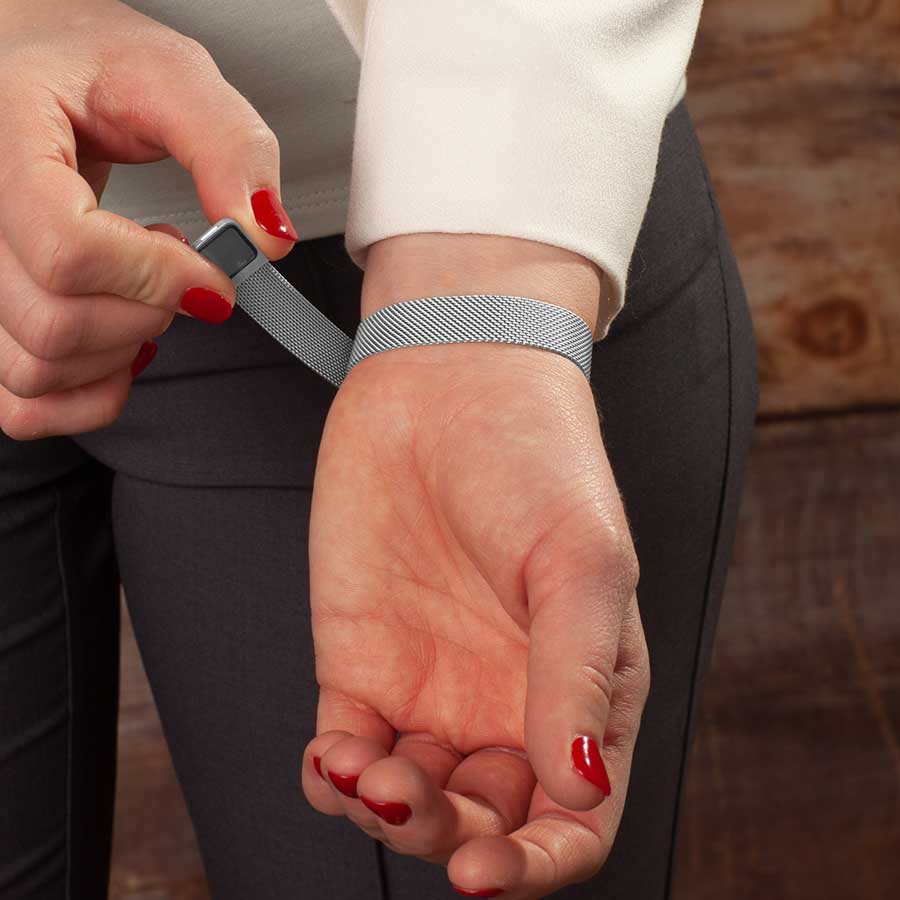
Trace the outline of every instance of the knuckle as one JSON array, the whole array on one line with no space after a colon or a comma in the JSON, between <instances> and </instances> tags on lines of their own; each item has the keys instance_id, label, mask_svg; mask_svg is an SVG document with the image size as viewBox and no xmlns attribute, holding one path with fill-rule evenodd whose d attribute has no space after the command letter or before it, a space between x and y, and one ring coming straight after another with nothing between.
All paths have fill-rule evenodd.
<instances>
[{"instance_id":1,"label":"knuckle","mask_svg":"<svg viewBox=\"0 0 900 900\"><path fill-rule=\"evenodd\" d=\"M215 65L213 56L204 44L198 40L190 36L183 34L177 34L177 40L178 46L184 60L190 65L203 67L211 64Z\"/></svg>"},{"instance_id":2,"label":"knuckle","mask_svg":"<svg viewBox=\"0 0 900 900\"><path fill-rule=\"evenodd\" d=\"M32 355L22 347L12 354L4 369L3 376L3 386L18 398L31 399L39 397L53 389L57 381L58 375L53 365Z\"/></svg>"},{"instance_id":3,"label":"knuckle","mask_svg":"<svg viewBox=\"0 0 900 900\"><path fill-rule=\"evenodd\" d=\"M621 588L624 603L628 603L638 584L640 573L639 562L629 530L625 527L606 525L601 540L602 548L600 552L604 568L609 574L612 582Z\"/></svg>"},{"instance_id":4,"label":"knuckle","mask_svg":"<svg viewBox=\"0 0 900 900\"><path fill-rule=\"evenodd\" d=\"M31 273L35 281L46 290L59 294L69 293L76 283L78 273L83 263L77 242L69 239L69 236L56 229L49 228L42 232L33 249Z\"/></svg>"},{"instance_id":5,"label":"knuckle","mask_svg":"<svg viewBox=\"0 0 900 900\"><path fill-rule=\"evenodd\" d=\"M638 585L640 577L640 567L638 557L632 541L630 535L620 550L620 561L619 565L625 587L628 595L627 600L634 592Z\"/></svg>"},{"instance_id":6,"label":"knuckle","mask_svg":"<svg viewBox=\"0 0 900 900\"><path fill-rule=\"evenodd\" d=\"M258 158L269 159L278 156L280 148L277 136L267 124L254 113L252 118L241 133L241 139L251 155Z\"/></svg>"},{"instance_id":7,"label":"knuckle","mask_svg":"<svg viewBox=\"0 0 900 900\"><path fill-rule=\"evenodd\" d=\"M556 813L548 812L529 823L528 842L538 849L544 858L545 880L554 889L589 879L601 869L609 851L608 840L599 836L584 823L563 812Z\"/></svg>"},{"instance_id":8,"label":"knuckle","mask_svg":"<svg viewBox=\"0 0 900 900\"><path fill-rule=\"evenodd\" d=\"M161 270L152 257L148 257L146 262L133 270L133 280L127 295L132 299L160 307L166 304L168 298L161 294Z\"/></svg>"},{"instance_id":9,"label":"knuckle","mask_svg":"<svg viewBox=\"0 0 900 900\"><path fill-rule=\"evenodd\" d=\"M21 321L21 334L19 339L25 349L35 356L45 360L58 360L69 356L77 346L80 336L77 319L72 316L64 304L48 302L33 302Z\"/></svg>"},{"instance_id":10,"label":"knuckle","mask_svg":"<svg viewBox=\"0 0 900 900\"><path fill-rule=\"evenodd\" d=\"M587 684L594 693L599 695L597 699L601 698L607 706L611 705L614 688L614 682L612 673L590 663L584 663L581 668L581 677Z\"/></svg>"},{"instance_id":11,"label":"knuckle","mask_svg":"<svg viewBox=\"0 0 900 900\"><path fill-rule=\"evenodd\" d=\"M9 405L4 414L1 426L4 433L12 439L18 441L34 440L45 435L39 425L36 404L31 401L15 398Z\"/></svg>"}]
</instances>

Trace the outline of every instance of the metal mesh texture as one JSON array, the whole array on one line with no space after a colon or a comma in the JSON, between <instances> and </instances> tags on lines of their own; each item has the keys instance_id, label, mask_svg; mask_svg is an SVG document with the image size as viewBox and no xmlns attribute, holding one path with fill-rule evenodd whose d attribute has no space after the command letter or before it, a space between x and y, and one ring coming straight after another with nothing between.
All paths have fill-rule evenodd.
<instances>
[{"instance_id":1,"label":"metal mesh texture","mask_svg":"<svg viewBox=\"0 0 900 900\"><path fill-rule=\"evenodd\" d=\"M237 288L237 304L285 348L335 387L340 385L348 371L361 360L379 352L400 347L467 342L498 342L532 346L556 352L577 364L586 377L590 379L593 338L590 328L578 315L564 308L526 297L487 294L439 296L404 301L385 307L362 320L353 341L322 313L271 265L265 265Z\"/></svg>"},{"instance_id":2,"label":"metal mesh texture","mask_svg":"<svg viewBox=\"0 0 900 900\"><path fill-rule=\"evenodd\" d=\"M590 380L593 336L586 322L570 310L530 298L504 295L475 294L434 297L399 302L385 307L362 320L355 337L347 371L364 358L384 350L415 345L466 342L498 342L532 346L556 352L576 363Z\"/></svg>"},{"instance_id":3,"label":"metal mesh texture","mask_svg":"<svg viewBox=\"0 0 900 900\"><path fill-rule=\"evenodd\" d=\"M305 297L272 265L264 265L236 289L236 303L252 318L284 347L335 387L339 386L346 375L352 340Z\"/></svg>"}]
</instances>

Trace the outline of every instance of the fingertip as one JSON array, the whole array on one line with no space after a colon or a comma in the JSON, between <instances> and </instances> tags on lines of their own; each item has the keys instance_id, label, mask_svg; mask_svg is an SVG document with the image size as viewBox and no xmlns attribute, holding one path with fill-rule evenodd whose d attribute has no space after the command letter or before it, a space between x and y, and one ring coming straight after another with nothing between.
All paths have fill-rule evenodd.
<instances>
[{"instance_id":1,"label":"fingertip","mask_svg":"<svg viewBox=\"0 0 900 900\"><path fill-rule=\"evenodd\" d=\"M524 861L518 844L507 836L476 837L462 845L451 857L447 866L447 875L453 888L458 894L471 897L497 897L510 892L518 882L524 867Z\"/></svg>"},{"instance_id":2,"label":"fingertip","mask_svg":"<svg viewBox=\"0 0 900 900\"><path fill-rule=\"evenodd\" d=\"M357 789L358 780L359 776L355 774L343 774L332 771L328 771L328 778L334 787L342 794L352 799L358 799L359 795Z\"/></svg>"},{"instance_id":3,"label":"fingertip","mask_svg":"<svg viewBox=\"0 0 900 900\"><path fill-rule=\"evenodd\" d=\"M137 378L152 361L156 355L158 348L156 341L146 341L141 346L138 352L132 361L131 366L131 373L132 379Z\"/></svg>"},{"instance_id":4,"label":"fingertip","mask_svg":"<svg viewBox=\"0 0 900 900\"><path fill-rule=\"evenodd\" d=\"M258 244L271 260L281 259L291 251L299 239L299 235L286 210L276 189L265 186L253 191L250 196L250 205L253 222L252 234L258 240Z\"/></svg>"},{"instance_id":5,"label":"fingertip","mask_svg":"<svg viewBox=\"0 0 900 900\"><path fill-rule=\"evenodd\" d=\"M610 795L612 790L607 768L597 741L589 734L579 730L574 737L559 734L541 733L535 742L539 746L529 746L529 756L537 779L546 794L554 803L573 811L586 811L596 808Z\"/></svg>"},{"instance_id":6,"label":"fingertip","mask_svg":"<svg viewBox=\"0 0 900 900\"><path fill-rule=\"evenodd\" d=\"M321 760L328 747L350 735L338 732L331 732L317 737L310 741L304 751L300 769L302 790L308 801L317 811L331 816L343 815L344 811L340 800L336 797L331 785L322 772Z\"/></svg>"},{"instance_id":7,"label":"fingertip","mask_svg":"<svg viewBox=\"0 0 900 900\"><path fill-rule=\"evenodd\" d=\"M388 756L387 751L373 739L352 735L348 735L336 741L320 756L320 770L323 774L323 778L341 794L352 799L358 799L358 782L361 775L371 764Z\"/></svg>"},{"instance_id":8,"label":"fingertip","mask_svg":"<svg viewBox=\"0 0 900 900\"><path fill-rule=\"evenodd\" d=\"M611 792L611 787L608 773L597 742L592 736L582 734L575 737L571 744L570 755L573 767L578 774L603 793L604 798L609 796Z\"/></svg>"},{"instance_id":9,"label":"fingertip","mask_svg":"<svg viewBox=\"0 0 900 900\"><path fill-rule=\"evenodd\" d=\"M182 295L179 302L180 308L194 318L212 324L219 324L228 320L233 313L236 301L230 300L226 295L205 286L200 285L189 287Z\"/></svg>"},{"instance_id":10,"label":"fingertip","mask_svg":"<svg viewBox=\"0 0 900 900\"><path fill-rule=\"evenodd\" d=\"M439 787L432 783L425 772L411 759L392 755L376 761L367 767L360 777L357 787L359 798L368 809L390 824L403 825L412 815L414 810L425 812L433 807L436 794L441 793Z\"/></svg>"},{"instance_id":11,"label":"fingertip","mask_svg":"<svg viewBox=\"0 0 900 900\"><path fill-rule=\"evenodd\" d=\"M292 242L298 241L298 235L282 202L277 191L270 187L262 187L255 190L251 195L251 205L257 225L268 234Z\"/></svg>"},{"instance_id":12,"label":"fingertip","mask_svg":"<svg viewBox=\"0 0 900 900\"><path fill-rule=\"evenodd\" d=\"M409 804L393 801L376 801L363 794L359 794L359 798L367 808L385 822L396 827L404 825L412 816L412 809Z\"/></svg>"}]
</instances>

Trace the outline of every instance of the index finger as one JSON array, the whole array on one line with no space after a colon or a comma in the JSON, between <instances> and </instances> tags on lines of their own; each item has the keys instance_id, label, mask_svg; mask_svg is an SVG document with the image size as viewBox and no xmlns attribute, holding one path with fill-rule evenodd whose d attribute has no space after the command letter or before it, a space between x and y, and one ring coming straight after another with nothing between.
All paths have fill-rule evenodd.
<instances>
[{"instance_id":1,"label":"index finger","mask_svg":"<svg viewBox=\"0 0 900 900\"><path fill-rule=\"evenodd\" d=\"M37 285L54 294L111 294L172 311L177 310L185 291L199 286L222 296L233 307L235 288L225 272L187 245L109 211L98 209L93 189L60 155L41 155L34 146L34 138L23 135L16 143L17 166L6 167L0 182L0 231L22 266Z\"/></svg>"}]
</instances>

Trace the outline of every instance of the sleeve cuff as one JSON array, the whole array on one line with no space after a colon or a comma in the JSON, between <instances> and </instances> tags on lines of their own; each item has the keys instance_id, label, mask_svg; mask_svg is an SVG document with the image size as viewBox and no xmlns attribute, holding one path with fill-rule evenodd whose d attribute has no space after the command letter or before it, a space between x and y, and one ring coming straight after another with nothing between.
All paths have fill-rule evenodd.
<instances>
[{"instance_id":1,"label":"sleeve cuff","mask_svg":"<svg viewBox=\"0 0 900 900\"><path fill-rule=\"evenodd\" d=\"M521 0L494 3L483 0L328 0L361 60L350 192L345 238L348 254L364 270L369 245L397 234L429 232L484 233L526 238L566 248L594 261L605 275L605 296L601 296L597 334L601 339L623 304L629 264L651 191L662 130L667 115L684 91L684 75L699 17L701 1L619 0L615 3L572 0L544 4Z\"/></svg>"}]
</instances>

